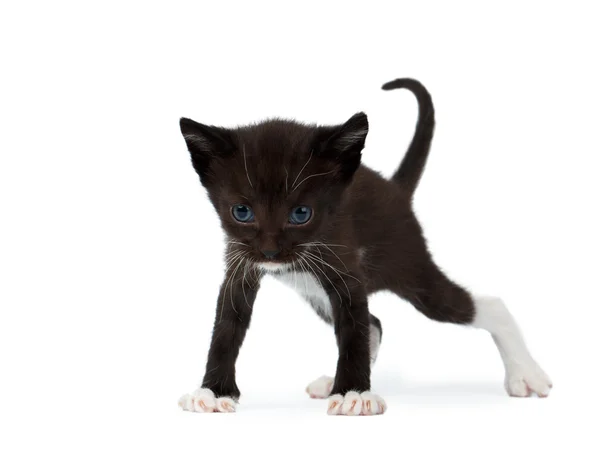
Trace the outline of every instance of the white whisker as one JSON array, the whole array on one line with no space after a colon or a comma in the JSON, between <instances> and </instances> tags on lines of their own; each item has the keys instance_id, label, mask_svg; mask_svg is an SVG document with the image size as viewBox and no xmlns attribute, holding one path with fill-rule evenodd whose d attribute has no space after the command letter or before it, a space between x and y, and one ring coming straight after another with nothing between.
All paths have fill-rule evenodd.
<instances>
[{"instance_id":1,"label":"white whisker","mask_svg":"<svg viewBox=\"0 0 600 454\"><path fill-rule=\"evenodd\" d=\"M340 300L340 308L343 308L342 300L340 294L335 286L323 270L321 270L324 275L329 281L332 285L336 291ZM348 287L346 283L342 277L338 274L338 275L346 287L347 291L348 291L349 301L349 306L351 306L351 295ZM349 315L353 322L354 327L356 327L356 320L355 320L349 307L347 307L348 315ZM334 268L333 268L336 273L338 272ZM328 263L323 262L326 264ZM305 257L308 258L310 257Z\"/></svg>"},{"instance_id":2,"label":"white whisker","mask_svg":"<svg viewBox=\"0 0 600 454\"><path fill-rule=\"evenodd\" d=\"M346 270L347 271L349 270L348 269L346 265L341 259L327 244L319 242L314 242L309 245L317 247L317 251L318 251L322 258L321 252L318 248L320 247L324 247L330 251L342 264Z\"/></svg>"},{"instance_id":3,"label":"white whisker","mask_svg":"<svg viewBox=\"0 0 600 454\"><path fill-rule=\"evenodd\" d=\"M245 147L245 143L243 146L243 154L245 169L248 181L252 189L253 189L253 185L251 181L249 176L247 164L246 158Z\"/></svg>"},{"instance_id":4,"label":"white whisker","mask_svg":"<svg viewBox=\"0 0 600 454\"><path fill-rule=\"evenodd\" d=\"M294 277L294 290L297 291L297 275L295 267L295 262L293 261L291 262L292 268L292 273Z\"/></svg>"},{"instance_id":5,"label":"white whisker","mask_svg":"<svg viewBox=\"0 0 600 454\"><path fill-rule=\"evenodd\" d=\"M228 244L236 244L245 246L249 246L246 244L238 241L232 240L228 240Z\"/></svg>"},{"instance_id":6,"label":"white whisker","mask_svg":"<svg viewBox=\"0 0 600 454\"><path fill-rule=\"evenodd\" d=\"M311 152L311 153L307 161L301 170L292 184L292 187L294 188L296 182L302 173L303 171L310 161L312 157L313 153L312 149ZM292 193L293 191L294 189L292 189Z\"/></svg>"},{"instance_id":7,"label":"white whisker","mask_svg":"<svg viewBox=\"0 0 600 454\"><path fill-rule=\"evenodd\" d=\"M316 259L323 262L323 263L335 271L353 279L360 283L362 282L357 278L349 274L337 269L325 261L321 258L321 259L315 255L308 251L304 252L312 256Z\"/></svg>"},{"instance_id":8,"label":"white whisker","mask_svg":"<svg viewBox=\"0 0 600 454\"><path fill-rule=\"evenodd\" d=\"M311 175L303 179L302 181L292 188L292 193L305 181L310 178L318 176L326 175L334 172L334 170L332 170L332 171L321 173Z\"/></svg>"},{"instance_id":9,"label":"white whisker","mask_svg":"<svg viewBox=\"0 0 600 454\"><path fill-rule=\"evenodd\" d=\"M351 293L348 286L346 282L340 274L340 273L345 274L323 260L314 255L307 251L305 253L314 258L314 260L319 261L324 264L328 266L337 274L340 279L344 284L347 290L349 299L349 305L351 305ZM354 277L352 276L348 275L350 276L348 277Z\"/></svg>"},{"instance_id":10,"label":"white whisker","mask_svg":"<svg viewBox=\"0 0 600 454\"><path fill-rule=\"evenodd\" d=\"M301 262L299 262L299 266L300 266L303 272L302 274L304 278L304 282L305 292L303 293L307 294L309 293L308 290L308 284L307 280L309 271L305 268Z\"/></svg>"},{"instance_id":11,"label":"white whisker","mask_svg":"<svg viewBox=\"0 0 600 454\"><path fill-rule=\"evenodd\" d=\"M237 315L238 311L235 308L233 300L233 286L235 282L235 277L239 268L244 261L242 256L242 259L238 260L238 264L233 273L231 277L230 292L230 297L232 309L236 312ZM242 286L243 288L243 284L242 282Z\"/></svg>"},{"instance_id":12,"label":"white whisker","mask_svg":"<svg viewBox=\"0 0 600 454\"><path fill-rule=\"evenodd\" d=\"M340 302L340 306L341 308L343 304L343 300L340 293L335 285L323 270L318 267L316 262L309 257L304 255L304 253L300 253L300 254L304 260L305 259L308 265L311 260L313 263L321 272L330 283L337 294ZM317 276L316 272L314 270L311 265L311 268L315 274L315 276Z\"/></svg>"},{"instance_id":13,"label":"white whisker","mask_svg":"<svg viewBox=\"0 0 600 454\"><path fill-rule=\"evenodd\" d=\"M248 268L250 264L249 260L246 260L246 263L244 267L242 281L242 288L245 301L248 308L251 308L250 304L248 303L247 296L245 290L244 283L247 283L246 278L246 274L248 270Z\"/></svg>"},{"instance_id":14,"label":"white whisker","mask_svg":"<svg viewBox=\"0 0 600 454\"><path fill-rule=\"evenodd\" d=\"M230 261L230 265L227 267L226 274L231 268L237 264L237 266L234 273L232 273L225 283L223 289L223 297L221 303L221 307L220 320L222 320L224 306L224 302L229 284L231 281L230 293L232 305L232 309L237 313L238 313L233 303L232 294L233 288L232 290L233 283L232 279L237 271L244 258L250 251L246 251L244 252L240 252L240 254L235 256L235 258Z\"/></svg>"},{"instance_id":15,"label":"white whisker","mask_svg":"<svg viewBox=\"0 0 600 454\"><path fill-rule=\"evenodd\" d=\"M325 245L332 247L341 247L348 248L348 246L344 245L330 243L316 242L310 242L308 243L302 243L297 245L300 246L304 246L318 245L320 244Z\"/></svg>"}]
</instances>

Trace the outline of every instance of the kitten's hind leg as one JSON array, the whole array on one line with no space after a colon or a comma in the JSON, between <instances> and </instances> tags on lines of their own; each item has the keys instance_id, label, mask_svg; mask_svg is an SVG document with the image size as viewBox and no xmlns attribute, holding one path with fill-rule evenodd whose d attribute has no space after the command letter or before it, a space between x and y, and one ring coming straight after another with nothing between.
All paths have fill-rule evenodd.
<instances>
[{"instance_id":1,"label":"kitten's hind leg","mask_svg":"<svg viewBox=\"0 0 600 454\"><path fill-rule=\"evenodd\" d=\"M525 343L522 335L514 319L500 298L473 296L445 276L433 263L429 263L425 271L416 276L409 277L410 285L406 282L400 283L392 290L412 303L417 309L428 317L437 321L468 325L487 330L491 335L499 351L505 367L505 387L509 395L519 397L527 397L533 394L543 397L548 396L552 384L549 378L532 357Z\"/></svg>"},{"instance_id":2,"label":"kitten's hind leg","mask_svg":"<svg viewBox=\"0 0 600 454\"><path fill-rule=\"evenodd\" d=\"M312 399L324 399L330 396L334 381L334 377L324 375L313 381L307 386L306 391ZM382 338L382 328L380 320L371 314L370 315L369 335L371 366L375 363L379 350Z\"/></svg>"},{"instance_id":3,"label":"kitten's hind leg","mask_svg":"<svg viewBox=\"0 0 600 454\"><path fill-rule=\"evenodd\" d=\"M550 379L533 358L528 349L518 326L503 302L500 298L482 296L478 296L473 298L475 303L475 316L471 326L484 329L490 332L504 363L506 373L505 380L505 388L509 395L516 397L528 397L534 393L541 397L547 397L553 384Z\"/></svg>"}]
</instances>

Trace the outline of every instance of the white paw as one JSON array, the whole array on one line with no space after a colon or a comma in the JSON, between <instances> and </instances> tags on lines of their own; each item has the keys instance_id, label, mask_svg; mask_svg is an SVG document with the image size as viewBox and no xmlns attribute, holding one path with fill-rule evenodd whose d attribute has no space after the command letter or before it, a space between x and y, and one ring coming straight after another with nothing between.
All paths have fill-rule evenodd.
<instances>
[{"instance_id":1,"label":"white paw","mask_svg":"<svg viewBox=\"0 0 600 454\"><path fill-rule=\"evenodd\" d=\"M323 399L328 398L330 394L333 386L334 378L326 376L322 376L312 382L307 386L306 391L310 396L311 398L318 399Z\"/></svg>"},{"instance_id":2,"label":"white paw","mask_svg":"<svg viewBox=\"0 0 600 454\"><path fill-rule=\"evenodd\" d=\"M533 360L532 363L515 365L507 369L505 381L505 388L509 395L515 397L530 397L533 393L540 397L547 397L553 385L549 377Z\"/></svg>"},{"instance_id":3,"label":"white paw","mask_svg":"<svg viewBox=\"0 0 600 454\"><path fill-rule=\"evenodd\" d=\"M370 392L364 392L360 394L351 390L343 396L339 394L334 395L329 398L328 411L328 415L345 415L349 416L366 415L364 416L383 414L386 409L385 401L379 396Z\"/></svg>"},{"instance_id":4,"label":"white paw","mask_svg":"<svg viewBox=\"0 0 600 454\"><path fill-rule=\"evenodd\" d=\"M230 413L236 411L236 405L233 399L229 397L223 397L215 398L214 394L210 389L204 388L200 388L191 394L186 394L180 398L178 404L183 410L188 411L202 413L210 413L215 412Z\"/></svg>"},{"instance_id":5,"label":"white paw","mask_svg":"<svg viewBox=\"0 0 600 454\"><path fill-rule=\"evenodd\" d=\"M386 409L386 405L385 401L381 397L376 394L369 392L364 392L361 394L362 404L362 409L361 414L366 416L372 415L383 414Z\"/></svg>"}]
</instances>

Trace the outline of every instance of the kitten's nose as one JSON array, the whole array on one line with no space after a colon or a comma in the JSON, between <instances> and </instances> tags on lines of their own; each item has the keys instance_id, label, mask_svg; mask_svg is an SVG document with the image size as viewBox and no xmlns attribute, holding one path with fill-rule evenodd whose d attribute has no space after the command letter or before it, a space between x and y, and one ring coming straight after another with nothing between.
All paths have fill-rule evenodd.
<instances>
[{"instance_id":1,"label":"kitten's nose","mask_svg":"<svg viewBox=\"0 0 600 454\"><path fill-rule=\"evenodd\" d=\"M261 250L264 256L270 259L275 257L275 256L281 252L281 249L277 250Z\"/></svg>"}]
</instances>

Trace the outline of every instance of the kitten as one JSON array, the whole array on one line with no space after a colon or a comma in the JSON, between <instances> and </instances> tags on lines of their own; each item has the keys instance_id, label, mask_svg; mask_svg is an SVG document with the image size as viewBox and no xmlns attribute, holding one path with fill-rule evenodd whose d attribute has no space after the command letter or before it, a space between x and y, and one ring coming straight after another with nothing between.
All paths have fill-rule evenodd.
<instances>
[{"instance_id":1,"label":"kitten","mask_svg":"<svg viewBox=\"0 0 600 454\"><path fill-rule=\"evenodd\" d=\"M181 118L180 127L191 156L191 162L217 211L228 238L226 260L228 265L218 299L212 339L202 385L198 390L181 398L179 404L185 410L200 412L233 412L240 395L235 378L235 363L251 319L253 306L262 276L268 273L297 289L324 321L333 326L339 351L335 378L323 376L308 386L307 391L312 398L329 398L328 413L334 415L371 415L384 413L386 405L382 398L371 392L370 375L382 337L382 324L368 309L368 294L387 289L413 304L417 310L433 320L473 326L489 331L498 348L506 370L505 388L511 396L547 396L552 386L550 379L531 357L514 319L499 298L472 295L443 274L432 260L421 228L412 210L412 199L425 166L434 130L434 110L430 94L419 81L405 78L385 83L383 90L406 88L415 94L419 107L419 116L414 137L399 168L389 181L361 164L361 154L368 131L367 115L359 112L338 126L316 126L278 119L234 129L203 125L186 118Z\"/></svg>"}]
</instances>

